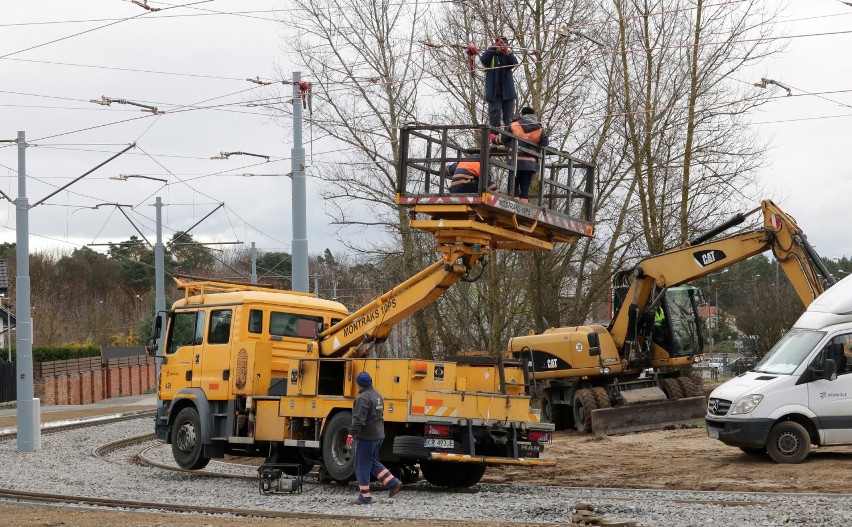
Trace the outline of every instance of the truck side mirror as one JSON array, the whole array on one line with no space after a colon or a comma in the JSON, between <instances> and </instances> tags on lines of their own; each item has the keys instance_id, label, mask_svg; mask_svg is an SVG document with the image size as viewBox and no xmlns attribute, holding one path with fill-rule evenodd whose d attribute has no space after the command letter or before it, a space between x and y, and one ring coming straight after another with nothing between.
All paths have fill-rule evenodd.
<instances>
[{"instance_id":1,"label":"truck side mirror","mask_svg":"<svg viewBox=\"0 0 852 527\"><path fill-rule=\"evenodd\" d=\"M589 356L598 356L601 354L599 334L592 332L587 335L589 347Z\"/></svg>"},{"instance_id":2,"label":"truck side mirror","mask_svg":"<svg viewBox=\"0 0 852 527\"><path fill-rule=\"evenodd\" d=\"M154 318L151 331L149 342L147 348L148 355L155 356L158 350L157 342L160 336L162 329L162 316L158 313Z\"/></svg>"}]
</instances>

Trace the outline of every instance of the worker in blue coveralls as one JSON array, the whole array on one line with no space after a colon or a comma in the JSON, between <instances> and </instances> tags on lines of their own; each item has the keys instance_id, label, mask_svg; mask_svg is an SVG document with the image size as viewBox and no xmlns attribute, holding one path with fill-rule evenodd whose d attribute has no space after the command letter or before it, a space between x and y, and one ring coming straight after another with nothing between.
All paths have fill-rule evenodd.
<instances>
[{"instance_id":1,"label":"worker in blue coveralls","mask_svg":"<svg viewBox=\"0 0 852 527\"><path fill-rule=\"evenodd\" d=\"M507 129L512 121L517 97L512 71L518 64L518 60L509 47L508 38L502 36L497 38L494 45L486 49L480 56L480 60L485 70L485 98L488 103L488 115L490 127L500 127L502 118L502 126ZM492 133L492 142L500 142L501 135Z\"/></svg>"},{"instance_id":2,"label":"worker in blue coveralls","mask_svg":"<svg viewBox=\"0 0 852 527\"><path fill-rule=\"evenodd\" d=\"M394 497L402 488L402 483L384 466L379 461L379 452L384 438L383 397L374 389L371 376L366 372L361 372L356 377L356 382L359 387L359 394L354 402L353 409L352 421L346 441L346 446L351 446L355 440L355 473L359 488L359 495L354 503L365 505L373 502L370 492L370 478L371 474L375 475L376 479L389 489L389 497Z\"/></svg>"}]
</instances>

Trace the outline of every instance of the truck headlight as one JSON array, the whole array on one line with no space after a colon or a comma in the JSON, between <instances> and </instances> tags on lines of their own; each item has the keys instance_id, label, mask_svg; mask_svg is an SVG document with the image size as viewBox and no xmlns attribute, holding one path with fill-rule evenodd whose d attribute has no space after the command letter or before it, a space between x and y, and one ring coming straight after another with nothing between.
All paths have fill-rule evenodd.
<instances>
[{"instance_id":1,"label":"truck headlight","mask_svg":"<svg viewBox=\"0 0 852 527\"><path fill-rule=\"evenodd\" d=\"M740 398L732 408L730 414L735 415L747 414L751 412L756 408L763 398L763 395L751 394Z\"/></svg>"}]
</instances>

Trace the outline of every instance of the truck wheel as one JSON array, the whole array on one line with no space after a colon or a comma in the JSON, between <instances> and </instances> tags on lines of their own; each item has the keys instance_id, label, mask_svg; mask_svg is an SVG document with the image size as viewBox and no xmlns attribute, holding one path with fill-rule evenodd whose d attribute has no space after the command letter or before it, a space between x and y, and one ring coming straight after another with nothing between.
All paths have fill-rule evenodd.
<instances>
[{"instance_id":1,"label":"truck wheel","mask_svg":"<svg viewBox=\"0 0 852 527\"><path fill-rule=\"evenodd\" d=\"M605 388L601 387L596 387L591 389L593 395L598 409L606 408L610 408L611 404L608 393Z\"/></svg>"},{"instance_id":2,"label":"truck wheel","mask_svg":"<svg viewBox=\"0 0 852 527\"><path fill-rule=\"evenodd\" d=\"M580 432L587 433L591 433L591 411L597 408L596 401L592 391L588 389L581 389L576 392L574 397L573 410L576 429Z\"/></svg>"},{"instance_id":3,"label":"truck wheel","mask_svg":"<svg viewBox=\"0 0 852 527\"><path fill-rule=\"evenodd\" d=\"M193 407L187 407L180 411L172 426L171 435L172 452L175 460L180 467L189 470L197 470L205 467L211 458L203 456L203 449L200 419L197 410Z\"/></svg>"},{"instance_id":4,"label":"truck wheel","mask_svg":"<svg viewBox=\"0 0 852 527\"><path fill-rule=\"evenodd\" d=\"M702 395L699 389L693 380L687 377L680 377L676 379L680 386L683 397L696 397Z\"/></svg>"},{"instance_id":5,"label":"truck wheel","mask_svg":"<svg viewBox=\"0 0 852 527\"><path fill-rule=\"evenodd\" d=\"M683 398L683 395L680 384L679 384L677 379L673 378L665 378L660 381L664 392L668 399L673 400L678 400Z\"/></svg>"},{"instance_id":6,"label":"truck wheel","mask_svg":"<svg viewBox=\"0 0 852 527\"><path fill-rule=\"evenodd\" d=\"M767 440L767 451L770 457L777 463L798 463L802 461L807 457L810 447L810 437L806 429L801 425L793 421L783 421L774 425L770 431Z\"/></svg>"},{"instance_id":7,"label":"truck wheel","mask_svg":"<svg viewBox=\"0 0 852 527\"><path fill-rule=\"evenodd\" d=\"M420 466L423 476L430 484L437 486L456 488L464 488L472 486L478 483L484 474L486 469L486 465L481 463L463 463L432 461L421 461Z\"/></svg>"},{"instance_id":8,"label":"truck wheel","mask_svg":"<svg viewBox=\"0 0 852 527\"><path fill-rule=\"evenodd\" d=\"M352 419L351 412L346 411L335 414L327 424L322 443L323 463L330 478L337 481L344 482L351 480L354 475L354 467L355 463L354 448L345 446L346 439Z\"/></svg>"},{"instance_id":9,"label":"truck wheel","mask_svg":"<svg viewBox=\"0 0 852 527\"><path fill-rule=\"evenodd\" d=\"M393 453L402 458L426 459L427 455L427 452L424 446L424 438L420 436L413 436L401 435L394 437L393 443Z\"/></svg>"}]
</instances>

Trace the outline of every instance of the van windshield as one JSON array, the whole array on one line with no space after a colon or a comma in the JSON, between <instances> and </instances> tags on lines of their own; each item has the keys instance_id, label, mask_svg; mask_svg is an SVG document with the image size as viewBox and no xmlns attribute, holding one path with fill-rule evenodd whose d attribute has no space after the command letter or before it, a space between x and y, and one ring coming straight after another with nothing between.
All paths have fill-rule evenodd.
<instances>
[{"instance_id":1,"label":"van windshield","mask_svg":"<svg viewBox=\"0 0 852 527\"><path fill-rule=\"evenodd\" d=\"M793 329L786 333L773 347L753 371L764 373L783 374L791 375L813 350L818 342L824 337L826 332L800 329Z\"/></svg>"}]
</instances>

